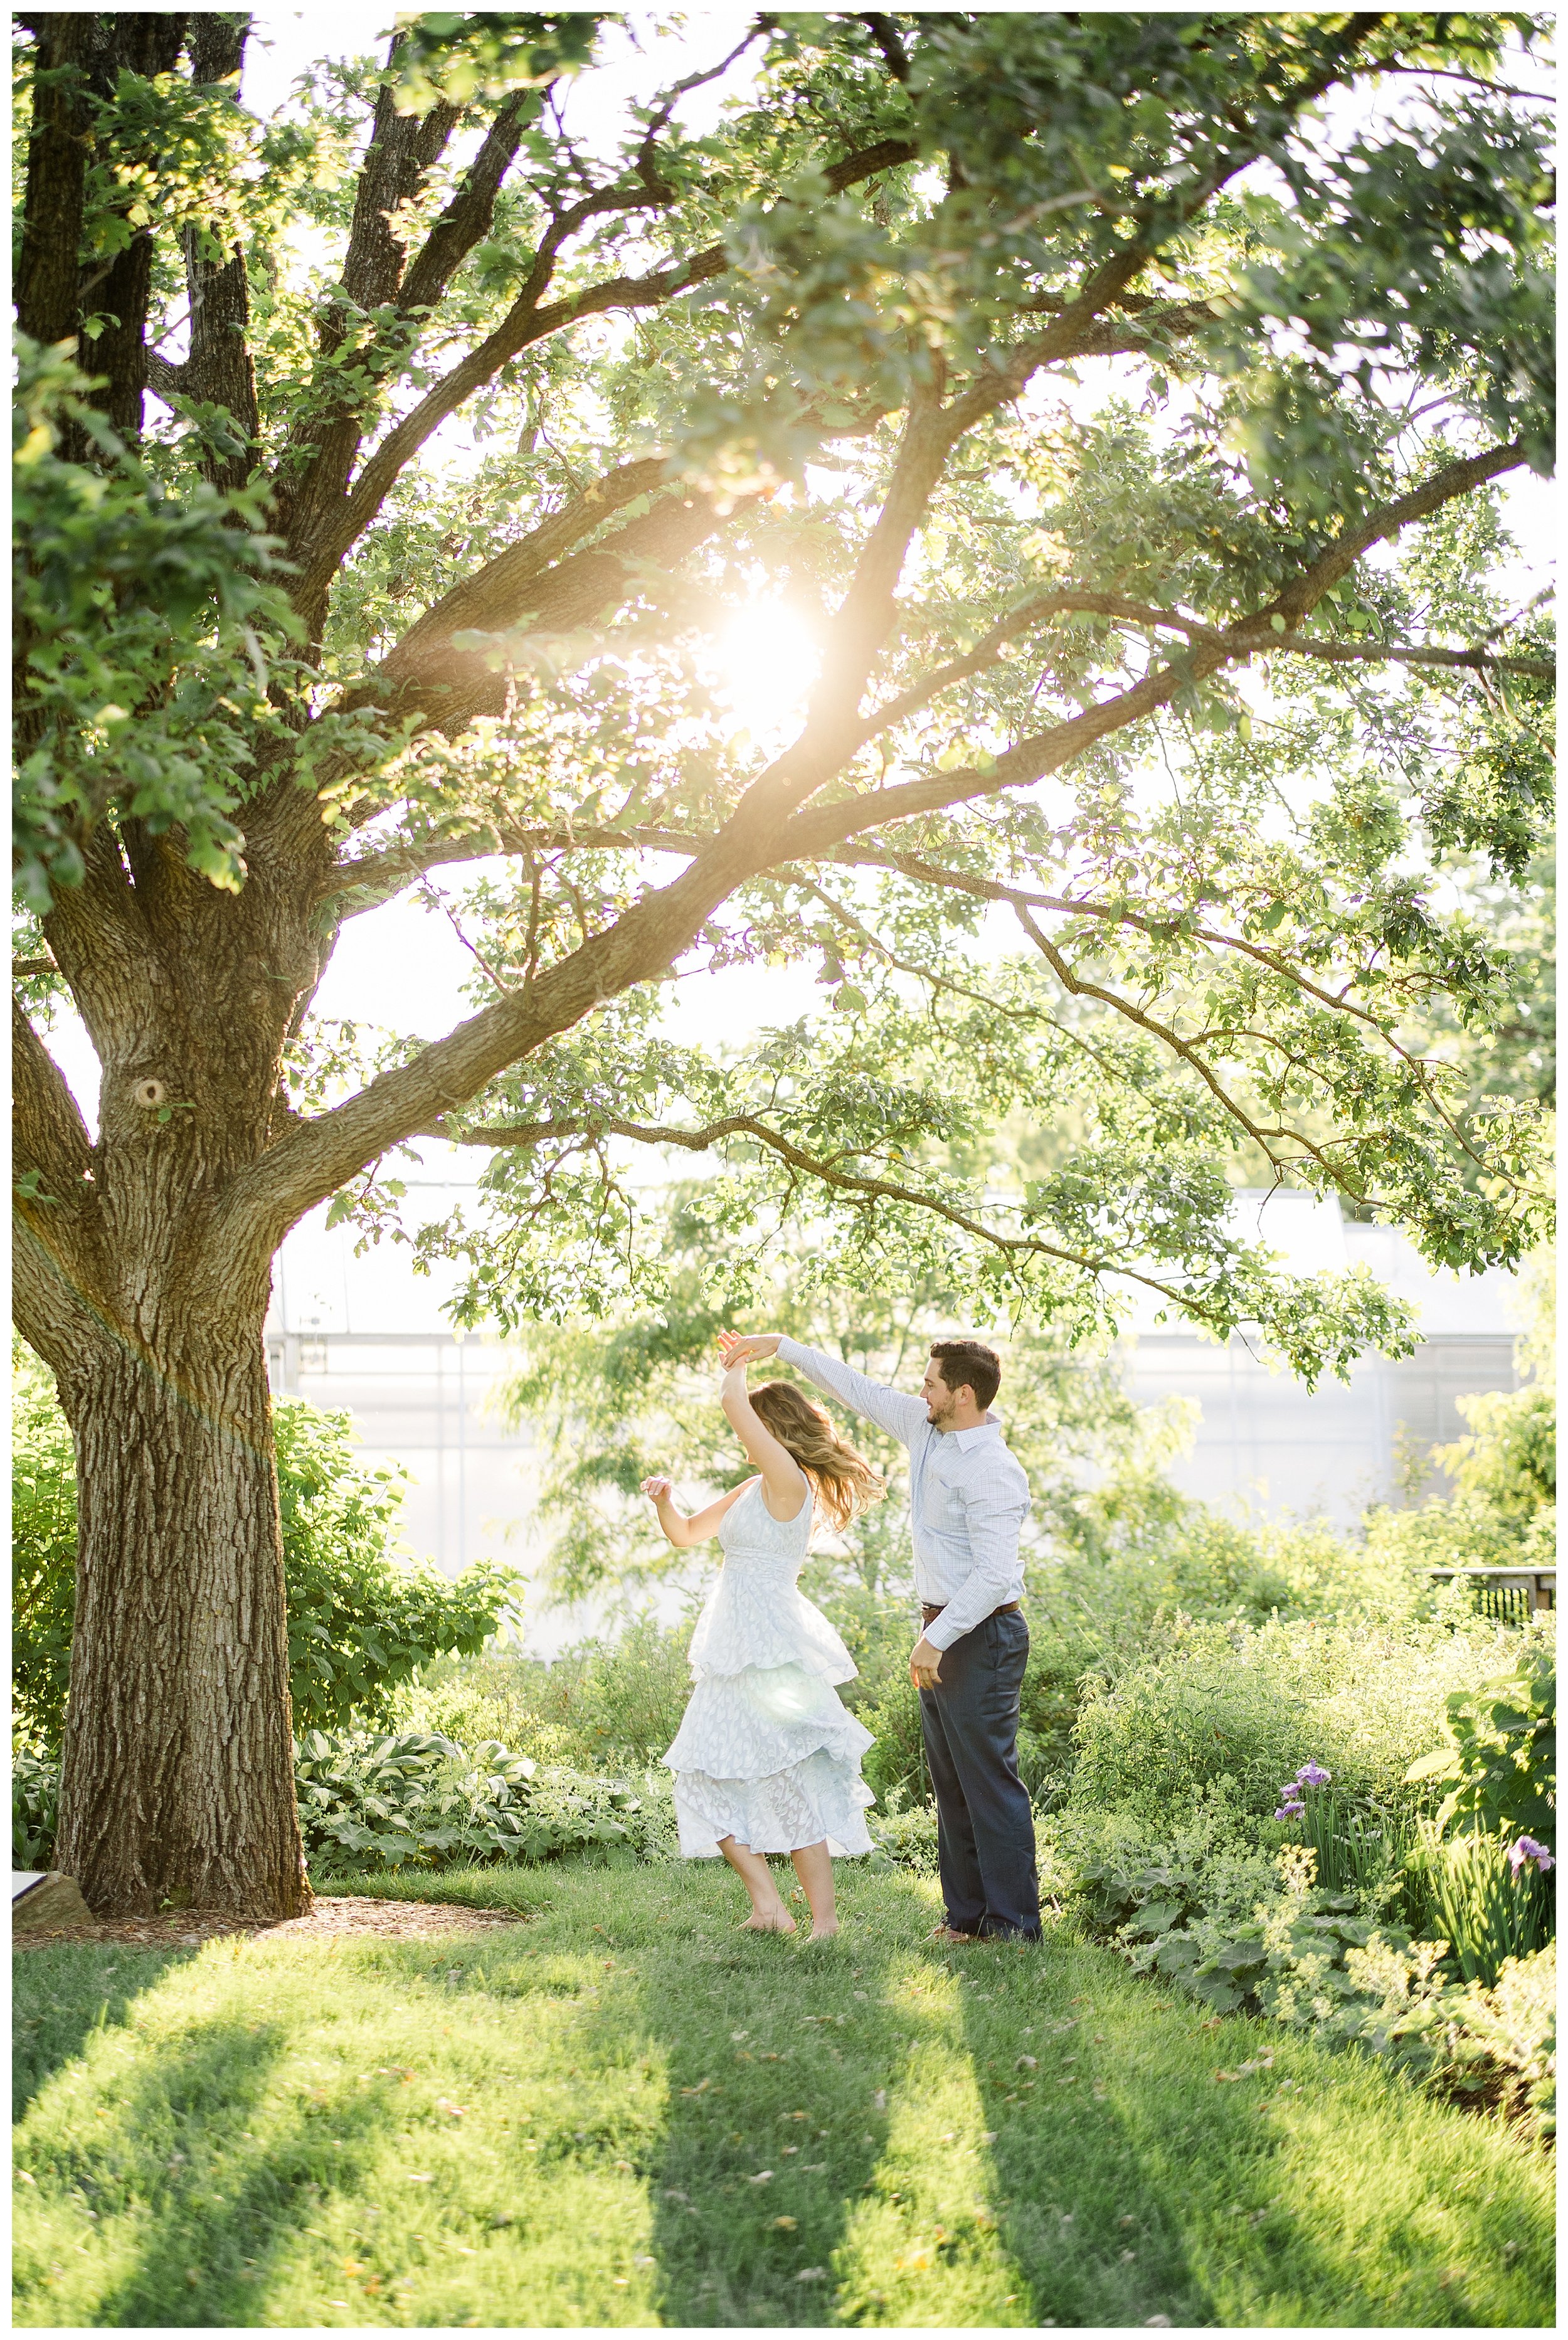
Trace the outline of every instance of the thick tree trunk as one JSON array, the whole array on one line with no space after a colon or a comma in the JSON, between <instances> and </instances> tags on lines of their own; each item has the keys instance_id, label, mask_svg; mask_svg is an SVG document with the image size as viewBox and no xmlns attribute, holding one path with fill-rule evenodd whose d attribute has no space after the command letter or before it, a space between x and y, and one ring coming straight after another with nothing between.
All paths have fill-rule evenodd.
<instances>
[{"instance_id":1,"label":"thick tree trunk","mask_svg":"<svg viewBox=\"0 0 1568 2340\"><path fill-rule=\"evenodd\" d=\"M259 1317L249 1313L191 1326L164 1349L176 1363L165 1370L116 1343L65 1392L75 1441L80 1512L76 1602L57 1860L99 1915L143 1915L166 1903L215 1907L259 1918L293 1915L310 1905L294 1803L282 1549L270 1405Z\"/></svg>"}]
</instances>

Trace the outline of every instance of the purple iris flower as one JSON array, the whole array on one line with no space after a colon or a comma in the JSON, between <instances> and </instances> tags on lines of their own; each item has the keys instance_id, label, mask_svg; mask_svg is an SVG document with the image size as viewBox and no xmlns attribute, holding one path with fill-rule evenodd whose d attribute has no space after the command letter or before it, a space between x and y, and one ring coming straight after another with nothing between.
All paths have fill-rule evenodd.
<instances>
[{"instance_id":1,"label":"purple iris flower","mask_svg":"<svg viewBox=\"0 0 1568 2340\"><path fill-rule=\"evenodd\" d=\"M1533 1863L1538 1872L1543 1874L1554 1867L1554 1859L1550 1849L1528 1836L1522 1835L1508 1850L1508 1857L1515 1877L1525 1868Z\"/></svg>"},{"instance_id":2,"label":"purple iris flower","mask_svg":"<svg viewBox=\"0 0 1568 2340\"><path fill-rule=\"evenodd\" d=\"M1330 1783L1332 1774L1312 1759L1297 1773L1297 1781L1305 1786L1320 1787Z\"/></svg>"}]
</instances>

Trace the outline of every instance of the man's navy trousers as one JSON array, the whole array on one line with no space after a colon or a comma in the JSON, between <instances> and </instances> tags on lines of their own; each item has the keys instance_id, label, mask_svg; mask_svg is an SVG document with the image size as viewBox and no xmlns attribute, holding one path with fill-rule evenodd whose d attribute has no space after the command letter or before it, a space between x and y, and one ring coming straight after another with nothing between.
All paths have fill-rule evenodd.
<instances>
[{"instance_id":1,"label":"man's navy trousers","mask_svg":"<svg viewBox=\"0 0 1568 2340\"><path fill-rule=\"evenodd\" d=\"M990 1937L1038 1939L1041 1932L1035 1839L1029 1796L1019 1777L1017 1750L1021 1691L1030 1638L1020 1609L995 1612L941 1653L938 1688L920 1691L923 1738L938 1809L940 1876L948 1925L956 1931Z\"/></svg>"}]
</instances>

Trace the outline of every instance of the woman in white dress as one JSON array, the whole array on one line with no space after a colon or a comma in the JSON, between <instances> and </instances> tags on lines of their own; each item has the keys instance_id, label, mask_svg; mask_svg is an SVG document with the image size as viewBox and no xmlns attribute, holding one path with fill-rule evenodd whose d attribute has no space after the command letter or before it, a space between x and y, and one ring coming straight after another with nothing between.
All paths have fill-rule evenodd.
<instances>
[{"instance_id":1,"label":"woman in white dress","mask_svg":"<svg viewBox=\"0 0 1568 2340\"><path fill-rule=\"evenodd\" d=\"M884 1492L871 1464L837 1434L827 1414L790 1384L774 1382L749 1393L744 1363L724 1371L720 1404L759 1473L690 1518L675 1509L667 1476L643 1482L667 1539L683 1550L719 1535L724 1563L690 1646L694 1691L677 1738L663 1760L672 1771L681 1853L690 1858L724 1857L741 1878L751 1900L748 1929L790 1934L795 1925L774 1883L768 1856L789 1853L811 1909L813 1940L837 1933L831 1858L871 1850L863 1812L875 1800L860 1777L860 1760L873 1736L845 1710L834 1686L854 1678L858 1671L831 1623L797 1589L818 1509L838 1529Z\"/></svg>"}]
</instances>

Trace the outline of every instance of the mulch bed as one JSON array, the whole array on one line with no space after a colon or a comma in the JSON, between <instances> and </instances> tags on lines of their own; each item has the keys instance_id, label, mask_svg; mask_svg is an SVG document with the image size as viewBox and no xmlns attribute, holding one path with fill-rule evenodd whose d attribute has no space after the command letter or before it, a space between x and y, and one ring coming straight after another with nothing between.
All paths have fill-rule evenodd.
<instances>
[{"instance_id":1,"label":"mulch bed","mask_svg":"<svg viewBox=\"0 0 1568 2340\"><path fill-rule=\"evenodd\" d=\"M194 1946L233 1935L332 1941L359 1936L420 1939L441 1934L473 1934L527 1923L519 1913L482 1910L456 1905L387 1900L354 1896L323 1896L307 1915L282 1922L253 1922L222 1911L193 1909L134 1919L104 1919L55 1928L17 1929L14 1935L14 1948L22 1949L84 1941L161 1948Z\"/></svg>"}]
</instances>

